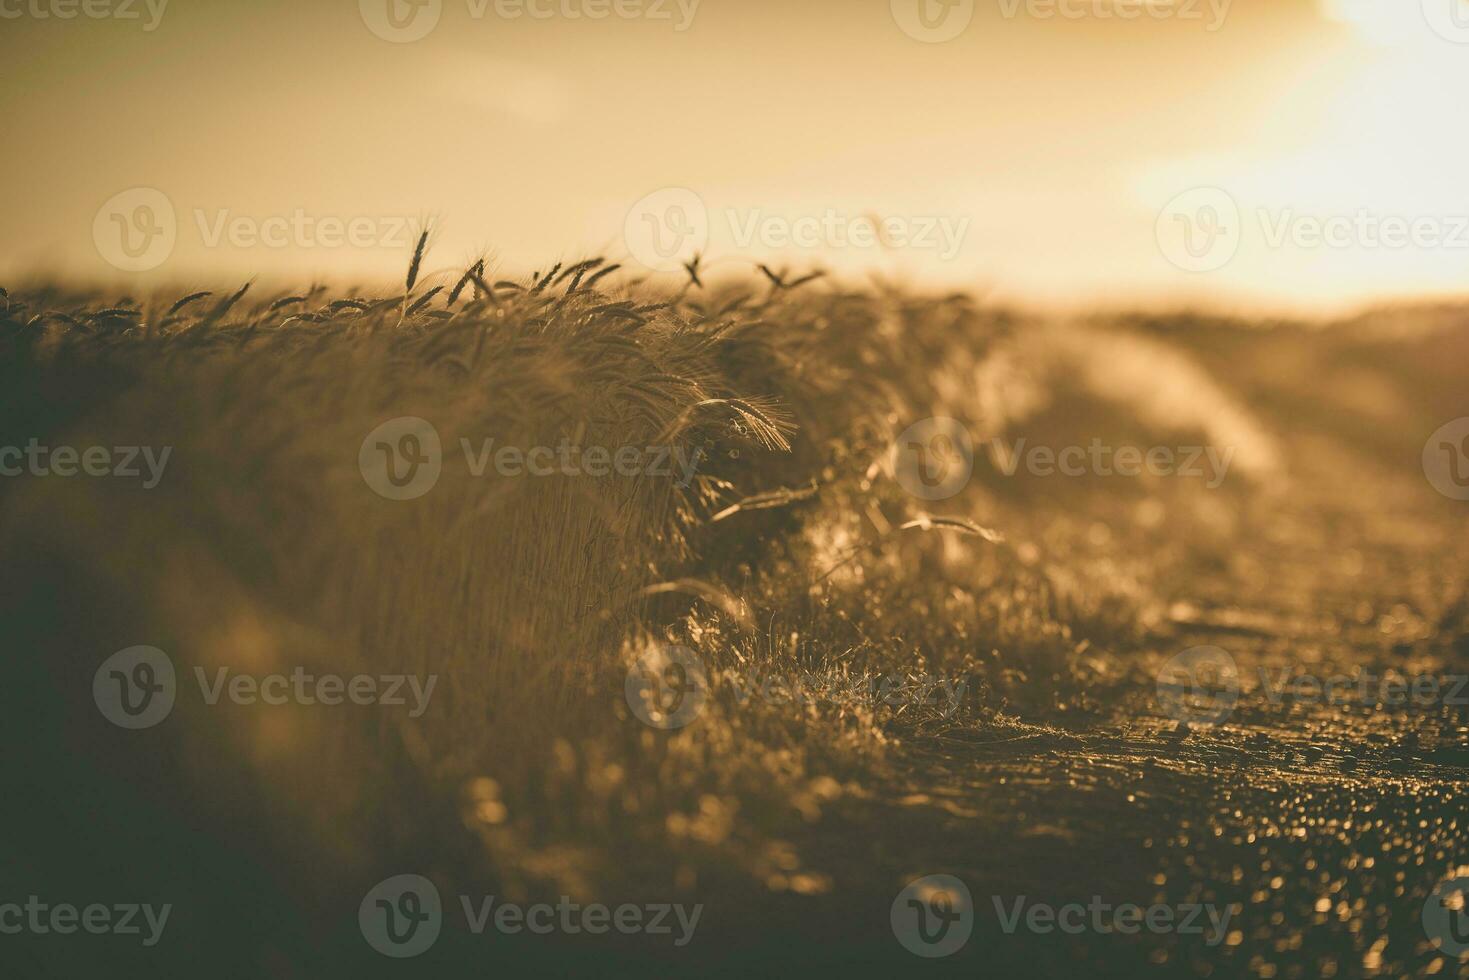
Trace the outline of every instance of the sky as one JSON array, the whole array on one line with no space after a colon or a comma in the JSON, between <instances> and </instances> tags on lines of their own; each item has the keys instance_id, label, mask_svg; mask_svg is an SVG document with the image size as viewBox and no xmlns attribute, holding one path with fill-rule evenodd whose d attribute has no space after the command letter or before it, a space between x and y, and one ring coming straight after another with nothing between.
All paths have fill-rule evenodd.
<instances>
[{"instance_id":1,"label":"sky","mask_svg":"<svg viewBox=\"0 0 1469 980\"><path fill-rule=\"evenodd\" d=\"M386 281L402 274L418 228L433 228L432 271L488 255L497 275L513 276L589 255L610 255L640 275L667 276L697 250L713 274L750 272L756 263L975 292L1039 306L1193 303L1331 313L1386 300L1461 295L1469 281L1469 2L1461 0L316 0L0 0L0 104L14 138L0 194L0 277L117 282L136 289L245 279Z\"/></svg>"}]
</instances>

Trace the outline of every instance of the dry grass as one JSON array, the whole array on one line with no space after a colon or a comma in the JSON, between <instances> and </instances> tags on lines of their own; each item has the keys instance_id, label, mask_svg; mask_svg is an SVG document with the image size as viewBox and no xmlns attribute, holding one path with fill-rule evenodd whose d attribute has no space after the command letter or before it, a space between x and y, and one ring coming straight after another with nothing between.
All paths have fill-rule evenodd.
<instances>
[{"instance_id":1,"label":"dry grass","mask_svg":"<svg viewBox=\"0 0 1469 980\"><path fill-rule=\"evenodd\" d=\"M42 555L60 578L33 588L62 587L84 575L100 594L128 596L126 615L73 628L54 655L80 673L103 651L146 641L167 648L185 671L195 663L441 674L440 702L419 722L370 720L324 735L310 713L215 736L252 763L288 819L318 828L307 848L349 849L369 863L382 846L361 823L361 808L404 776L362 771L394 758L448 802L480 776L494 779L529 832L545 836L543 773L565 746L622 745L606 762L629 778L648 763L647 736L620 703L625 664L649 638L676 636L732 668L757 644L783 651L787 632L772 640L772 617L823 615L819 576L801 571L803 595L783 595L788 579L751 591L750 562L766 554L784 566L830 556L782 555L799 513L832 506L887 507L895 526L922 515L895 489L870 486L898 420L930 414L938 406L916 398L945 334L958 329L975 340L975 361L1004 324L961 301L926 303L802 288L692 290L681 298L597 289L609 268L594 260L492 288L478 264L452 284L411 300L423 257L421 240L401 297L254 296L241 287L209 309L203 293L117 305L39 292L13 301L0 329L7 387L4 439L175 447L162 487L148 496L90 480L7 494L6 553ZM452 464L426 498L390 503L370 492L357 469L357 449L369 430L398 415L432 419L452 457L459 436L506 445L676 446L705 460L691 486L668 478L475 478ZM857 640L874 668L919 669L902 645ZM656 779L636 791L654 808L689 802ZM698 776L694 805L727 779ZM436 832L387 807L406 833ZM567 819L595 818L598 806L576 803ZM730 760L752 758L738 740L724 747ZM780 796L788 787L759 785L761 794ZM801 740L782 731L782 752Z\"/></svg>"}]
</instances>

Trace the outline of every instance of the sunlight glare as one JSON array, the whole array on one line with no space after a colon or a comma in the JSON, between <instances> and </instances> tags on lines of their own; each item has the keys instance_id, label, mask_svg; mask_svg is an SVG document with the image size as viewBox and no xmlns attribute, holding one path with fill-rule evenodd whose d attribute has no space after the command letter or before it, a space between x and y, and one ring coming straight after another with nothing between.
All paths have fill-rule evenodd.
<instances>
[{"instance_id":1,"label":"sunlight glare","mask_svg":"<svg viewBox=\"0 0 1469 980\"><path fill-rule=\"evenodd\" d=\"M1432 32L1420 0L1319 0L1323 15L1330 20L1351 27L1363 41L1376 45L1429 44L1441 41Z\"/></svg>"}]
</instances>

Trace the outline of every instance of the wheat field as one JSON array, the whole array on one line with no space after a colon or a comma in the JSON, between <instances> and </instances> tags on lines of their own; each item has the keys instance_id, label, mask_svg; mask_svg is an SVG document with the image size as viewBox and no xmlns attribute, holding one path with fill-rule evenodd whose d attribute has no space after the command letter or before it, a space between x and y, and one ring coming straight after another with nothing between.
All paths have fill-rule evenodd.
<instances>
[{"instance_id":1,"label":"wheat field","mask_svg":"<svg viewBox=\"0 0 1469 980\"><path fill-rule=\"evenodd\" d=\"M358 935L356 901L378 881L411 871L451 894L531 902L683 901L702 909L695 941L679 946L655 936L481 936L447 926L425 965L436 975L792 971L802 967L885 973L914 960L893 942L886 907L911 877L949 870L1001 893L1073 897L1098 880L1120 895L1218 903L1243 922L1217 945L1179 945L1158 935L1027 942L996 931L964 952L1017 975L1083 966L1101 976L1278 961L1289 976L1362 965L1405 976L1427 963L1417 924L1397 916L1364 931L1353 916L1251 917L1262 903L1317 908L1321 875L1377 857L1343 907L1382 911L1385 888L1418 905L1462 837L1463 708L1365 712L1247 698L1226 725L1190 727L1159 707L1157 665L1179 648L1208 640L1263 671L1289 653L1324 664L1345 647L1363 661L1445 674L1465 656L1464 517L1426 489L1405 439L1451 409L1469 339L1458 312L1421 310L1319 328L1191 317L1035 318L977 301L772 272L657 288L596 259L506 282L484 267L425 275L423 238L400 291L254 290L133 297L32 288L6 293L0 324L0 443L170 447L161 479L11 481L2 488L3 617L22 696L5 714L14 841L71 841L12 853L6 875L170 896L186 938L136 954L84 945L28 953L60 973L183 971L207 950L236 949L240 976L398 975ZM1087 431L1124 444L1230 446L1228 478L1046 479L1008 466L995 445L1063 444ZM422 711L217 703L183 692L225 672L308 672L435 679ZM132 644L167 651L181 692L166 724L120 732L87 699L98 662ZM665 447L670 465L626 475L474 473L482 438L504 446ZM900 432L924 418L958 418L984 437L963 490L940 501L915 494L901 463ZM402 417L429 421L444 443L441 475L421 497L389 500L370 476L374 431ZM657 684L642 704L629 680L651 664ZM674 688L698 696L697 717L669 721L682 702ZM1186 863L1162 843L1205 836ZM1356 811L1402 817L1398 830L1350 816Z\"/></svg>"}]
</instances>

